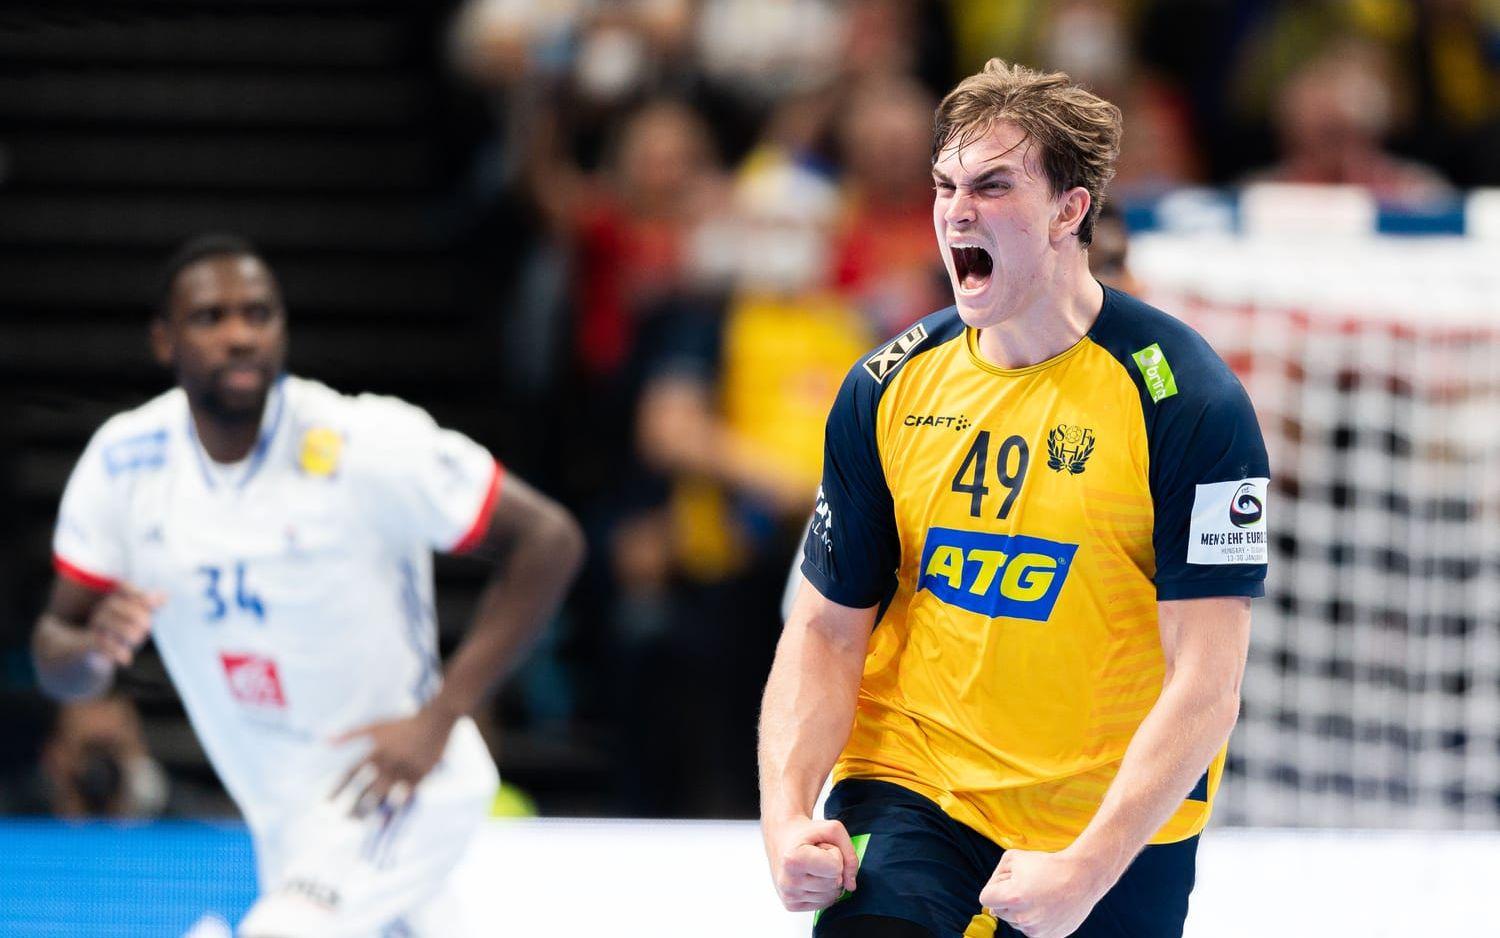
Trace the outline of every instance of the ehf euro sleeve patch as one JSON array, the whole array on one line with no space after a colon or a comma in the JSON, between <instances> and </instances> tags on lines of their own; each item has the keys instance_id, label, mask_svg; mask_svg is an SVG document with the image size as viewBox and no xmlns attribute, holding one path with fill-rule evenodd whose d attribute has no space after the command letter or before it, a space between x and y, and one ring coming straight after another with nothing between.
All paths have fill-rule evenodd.
<instances>
[{"instance_id":1,"label":"ehf euro sleeve patch","mask_svg":"<svg viewBox=\"0 0 1500 938\"><path fill-rule=\"evenodd\" d=\"M1190 523L1187 563L1200 565L1263 564L1268 562L1266 503L1268 478L1249 478L1238 480L1197 485Z\"/></svg>"}]
</instances>

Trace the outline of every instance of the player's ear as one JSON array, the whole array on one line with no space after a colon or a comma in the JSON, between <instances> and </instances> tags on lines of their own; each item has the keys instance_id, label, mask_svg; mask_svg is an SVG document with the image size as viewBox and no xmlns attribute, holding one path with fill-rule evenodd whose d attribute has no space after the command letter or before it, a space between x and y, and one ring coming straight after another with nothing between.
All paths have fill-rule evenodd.
<instances>
[{"instance_id":1,"label":"player's ear","mask_svg":"<svg viewBox=\"0 0 1500 938\"><path fill-rule=\"evenodd\" d=\"M1053 223L1052 234L1054 241L1070 236L1076 236L1091 207L1092 199L1087 189L1081 186L1076 186L1063 193L1058 202L1058 210Z\"/></svg>"},{"instance_id":2,"label":"player's ear","mask_svg":"<svg viewBox=\"0 0 1500 938\"><path fill-rule=\"evenodd\" d=\"M172 368L175 360L175 347L168 320L169 312L160 312L152 316L149 327L149 341L153 357L160 365L166 368Z\"/></svg>"}]
</instances>

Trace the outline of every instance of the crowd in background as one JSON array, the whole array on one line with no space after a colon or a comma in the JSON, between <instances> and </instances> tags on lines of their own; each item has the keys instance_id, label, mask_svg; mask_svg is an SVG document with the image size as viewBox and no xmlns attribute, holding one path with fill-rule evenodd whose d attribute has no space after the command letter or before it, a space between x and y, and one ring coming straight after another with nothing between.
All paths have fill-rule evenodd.
<instances>
[{"instance_id":1,"label":"crowd in background","mask_svg":"<svg viewBox=\"0 0 1500 938\"><path fill-rule=\"evenodd\" d=\"M1126 133L1110 200L1124 205L1182 187L1268 180L1365 185L1384 201L1424 205L1476 185L1500 185L1500 3L1495 0L1321 0L1314 2L1171 0L470 0L457 11L448 40L456 93L481 97L492 120L459 198L458 237L503 336L499 366L518 444L500 457L562 499L585 521L592 560L563 620L521 680L524 719L561 734L592 733L608 751L610 790L598 792L598 810L646 816L749 816L755 813L754 717L778 632L783 587L819 481L823 421L840 381L860 355L951 300L931 222L930 123L937 97L992 56L1066 71L1123 108ZM46 751L43 786L59 814L125 809L89 801L90 747L79 726L104 727L132 784L115 786L148 807L160 801L130 717L107 706L61 718ZM1116 277L1124 238L1118 226L1102 229L1095 262Z\"/></svg>"},{"instance_id":2,"label":"crowd in background","mask_svg":"<svg viewBox=\"0 0 1500 938\"><path fill-rule=\"evenodd\" d=\"M523 255L506 315L516 337L507 367L549 447L534 454L591 528L595 562L575 615L613 674L602 709L616 724L623 811L647 814L753 814L754 710L778 632L781 589L819 479L822 422L839 382L857 355L950 301L930 222L930 120L938 96L993 55L1068 72L1123 107L1127 132L1111 198L1125 204L1184 186L1267 180L1368 185L1382 200L1417 204L1450 196L1457 187L1500 182L1500 5L1469 2L1200 3L1091 0L942 3L935 0L650 0L602 5L475 0L461 11L453 32L454 66L489 97L495 114L493 139L477 163L476 189L521 223L503 247Z\"/></svg>"}]
</instances>

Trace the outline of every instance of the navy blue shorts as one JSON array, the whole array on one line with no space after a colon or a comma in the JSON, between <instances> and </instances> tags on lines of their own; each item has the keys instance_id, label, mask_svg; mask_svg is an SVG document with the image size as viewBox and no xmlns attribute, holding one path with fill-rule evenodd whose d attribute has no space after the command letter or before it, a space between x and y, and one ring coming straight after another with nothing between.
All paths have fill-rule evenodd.
<instances>
[{"instance_id":1,"label":"navy blue shorts","mask_svg":"<svg viewBox=\"0 0 1500 938\"><path fill-rule=\"evenodd\" d=\"M816 937L836 922L860 915L902 919L921 925L938 938L960 938L983 909L978 897L1005 852L996 843L946 815L933 801L892 783L850 778L836 784L826 804L825 816L842 822L852 837L867 835L855 890L821 913L813 932ZM1197 836L1178 843L1146 847L1075 934L1075 938L1181 938L1194 878ZM995 938L1017 938L1021 934L1001 921ZM988 925L980 925L973 934L989 934Z\"/></svg>"}]
</instances>

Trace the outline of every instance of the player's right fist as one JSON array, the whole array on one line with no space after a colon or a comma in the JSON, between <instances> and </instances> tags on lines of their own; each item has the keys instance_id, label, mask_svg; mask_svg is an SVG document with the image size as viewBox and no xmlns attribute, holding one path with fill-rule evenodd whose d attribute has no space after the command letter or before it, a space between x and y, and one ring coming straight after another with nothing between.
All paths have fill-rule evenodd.
<instances>
[{"instance_id":1,"label":"player's right fist","mask_svg":"<svg viewBox=\"0 0 1500 938\"><path fill-rule=\"evenodd\" d=\"M101 600L94 608L88 620L87 631L95 653L117 666L124 667L131 665L135 654L150 635L153 614L166 599L162 594L145 592L126 584L122 584Z\"/></svg>"},{"instance_id":2,"label":"player's right fist","mask_svg":"<svg viewBox=\"0 0 1500 938\"><path fill-rule=\"evenodd\" d=\"M768 857L775 886L783 905L790 911L808 911L828 907L846 891L855 890L858 860L848 833L840 821L796 818L766 828Z\"/></svg>"}]
</instances>

